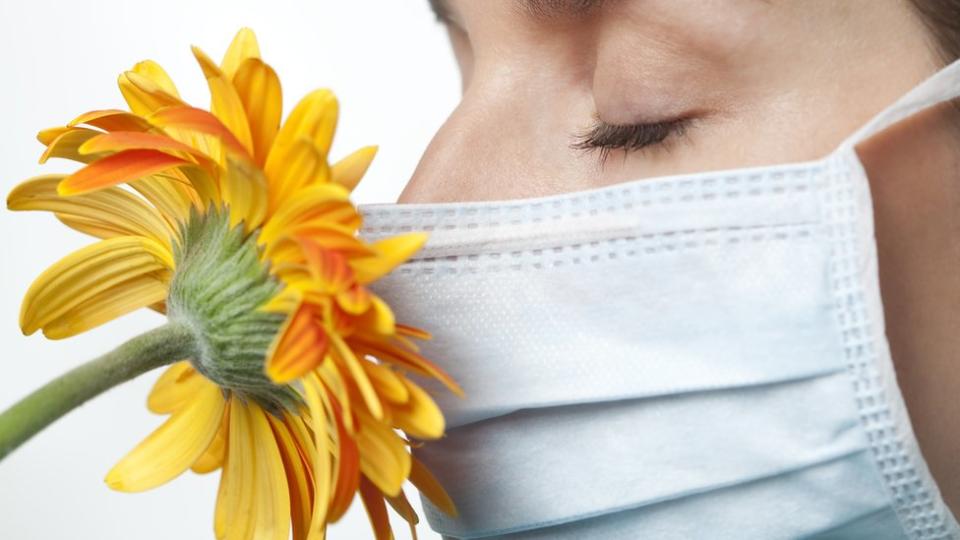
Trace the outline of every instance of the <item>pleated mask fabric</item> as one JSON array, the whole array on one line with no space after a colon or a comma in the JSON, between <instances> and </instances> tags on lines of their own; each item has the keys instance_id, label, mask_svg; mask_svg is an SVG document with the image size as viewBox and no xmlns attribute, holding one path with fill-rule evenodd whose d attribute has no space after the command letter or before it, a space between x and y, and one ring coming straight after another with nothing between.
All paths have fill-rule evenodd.
<instances>
[{"instance_id":1,"label":"pleated mask fabric","mask_svg":"<svg viewBox=\"0 0 960 540\"><path fill-rule=\"evenodd\" d=\"M408 231L427 230L431 236L423 251L374 286L404 321L434 332L423 351L462 384L467 398L460 399L425 380L448 419L448 435L414 450L447 488L460 513L451 518L423 499L429 525L446 538L559 539L787 539L800 538L931 539L960 538L960 526L945 504L919 450L894 373L883 321L869 180L854 148L858 142L918 111L960 95L960 61L945 68L890 106L824 158L809 162L646 179L563 195L497 202L362 205L365 237L372 239Z\"/></svg>"}]
</instances>

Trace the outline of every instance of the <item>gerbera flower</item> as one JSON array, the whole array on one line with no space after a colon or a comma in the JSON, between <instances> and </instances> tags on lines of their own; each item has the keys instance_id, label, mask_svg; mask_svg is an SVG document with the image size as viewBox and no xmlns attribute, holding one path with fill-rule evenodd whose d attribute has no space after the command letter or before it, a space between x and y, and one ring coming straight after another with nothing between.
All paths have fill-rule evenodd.
<instances>
[{"instance_id":1,"label":"gerbera flower","mask_svg":"<svg viewBox=\"0 0 960 540\"><path fill-rule=\"evenodd\" d=\"M181 357L161 375L149 397L148 408L170 418L110 471L105 481L116 490L135 492L161 485L189 469L199 473L222 470L214 523L217 538L296 539L323 538L327 524L339 520L359 491L378 539L392 537L385 500L413 526L418 518L400 488L408 479L438 506L454 513L453 504L431 474L409 452L407 438L432 439L443 436L444 418L432 399L408 374L437 379L459 395L457 383L419 353L414 340L429 338L427 332L396 322L389 307L365 287L411 256L426 240L419 232L368 243L357 235L362 220L348 197L375 155L375 147L361 148L330 167L327 160L338 116L338 104L332 92L318 89L301 100L281 125L282 101L279 78L261 58L254 34L246 29L239 31L219 66L197 48L192 49L207 81L212 99L210 112L185 104L165 70L148 60L121 75L118 84L130 110L98 110L81 115L66 126L43 131L38 138L47 146L40 162L55 156L85 163L73 174L36 177L15 188L7 200L10 210L51 210L65 225L102 239L57 261L32 284L24 300L19 323L27 335L39 330L52 339L68 338L144 306L164 313L186 344Z\"/></svg>"}]
</instances>

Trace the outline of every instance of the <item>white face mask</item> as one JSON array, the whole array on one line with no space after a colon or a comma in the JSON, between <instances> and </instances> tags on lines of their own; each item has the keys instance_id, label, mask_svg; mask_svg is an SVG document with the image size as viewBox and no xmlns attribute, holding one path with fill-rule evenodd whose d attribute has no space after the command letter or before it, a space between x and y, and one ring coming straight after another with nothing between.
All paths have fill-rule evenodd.
<instances>
[{"instance_id":1,"label":"white face mask","mask_svg":"<svg viewBox=\"0 0 960 540\"><path fill-rule=\"evenodd\" d=\"M431 527L456 539L506 535L510 539L837 538L960 538L960 527L947 509L920 453L895 378L886 336L878 280L870 185L853 145L915 112L960 94L960 61L935 75L884 111L824 159L802 163L639 180L588 191L513 201L363 206L366 237L374 238L417 229L432 233L425 250L375 286L402 320L435 333L423 350L462 384L467 396L463 401L437 388L433 393L448 417L448 435L415 451L449 491L461 514L452 519L423 500Z\"/></svg>"}]
</instances>

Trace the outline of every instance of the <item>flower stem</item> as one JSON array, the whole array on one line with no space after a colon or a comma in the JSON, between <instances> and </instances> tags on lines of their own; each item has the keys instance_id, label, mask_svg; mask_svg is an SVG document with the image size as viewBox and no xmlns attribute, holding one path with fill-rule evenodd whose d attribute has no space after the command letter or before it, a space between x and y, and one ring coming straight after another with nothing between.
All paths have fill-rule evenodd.
<instances>
[{"instance_id":1,"label":"flower stem","mask_svg":"<svg viewBox=\"0 0 960 540\"><path fill-rule=\"evenodd\" d=\"M59 418L88 400L111 388L153 369L193 356L194 338L187 328L181 324L171 322L134 338L108 353L70 371L46 384L0 414L0 461L33 436Z\"/></svg>"}]
</instances>

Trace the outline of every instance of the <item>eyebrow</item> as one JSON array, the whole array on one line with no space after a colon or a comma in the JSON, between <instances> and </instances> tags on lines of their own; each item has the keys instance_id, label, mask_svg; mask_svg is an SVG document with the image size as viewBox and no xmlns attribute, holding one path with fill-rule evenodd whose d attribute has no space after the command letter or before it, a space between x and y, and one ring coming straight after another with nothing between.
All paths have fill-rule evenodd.
<instances>
[{"instance_id":1,"label":"eyebrow","mask_svg":"<svg viewBox=\"0 0 960 540\"><path fill-rule=\"evenodd\" d=\"M581 16L587 14L598 7L605 0L513 0L518 11L534 18L548 20ZM445 24L456 23L456 17L449 4L449 0L427 0L437 20Z\"/></svg>"},{"instance_id":2,"label":"eyebrow","mask_svg":"<svg viewBox=\"0 0 960 540\"><path fill-rule=\"evenodd\" d=\"M535 18L544 19L570 18L585 15L597 8L604 0L515 0L519 10Z\"/></svg>"}]
</instances>

